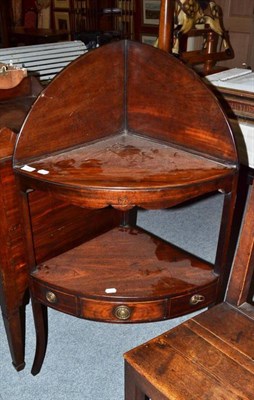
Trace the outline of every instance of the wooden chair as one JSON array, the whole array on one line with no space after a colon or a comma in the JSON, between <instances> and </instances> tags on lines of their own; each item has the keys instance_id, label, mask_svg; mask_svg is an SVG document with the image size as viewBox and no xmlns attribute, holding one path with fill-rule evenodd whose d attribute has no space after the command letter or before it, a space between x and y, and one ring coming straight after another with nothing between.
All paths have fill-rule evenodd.
<instances>
[{"instance_id":1,"label":"wooden chair","mask_svg":"<svg viewBox=\"0 0 254 400\"><path fill-rule=\"evenodd\" d=\"M226 68L222 66L218 66L217 63L226 60L230 59L234 57L233 51L229 54L224 51L225 50L220 51L218 50L219 42L219 35L210 28L206 27L202 29L192 29L188 34L184 35L180 48L181 52L180 57L186 64L194 69L198 73L202 76L208 75L225 70ZM202 37L203 43L199 49L191 50L188 51L186 46L188 38L193 38ZM204 48L204 42L206 45Z\"/></svg>"},{"instance_id":2,"label":"wooden chair","mask_svg":"<svg viewBox=\"0 0 254 400\"><path fill-rule=\"evenodd\" d=\"M230 279L226 298L224 302L193 318L171 330L125 354L125 400L144 400L150 398L154 400L161 400L172 399L177 400L204 399L252 400L254 391L254 257L254 188L252 183L250 191L237 250Z\"/></svg>"},{"instance_id":3,"label":"wooden chair","mask_svg":"<svg viewBox=\"0 0 254 400\"><path fill-rule=\"evenodd\" d=\"M207 75L224 69L215 67L216 62L234 58L234 52L230 45L226 31L224 34L230 47L227 52L224 50L220 51L217 49L218 45L219 35L210 28L206 27L203 29L192 29L181 37L180 41L181 43L179 57L182 60L188 65L192 67L198 71L200 75ZM160 21L159 28L159 48L160 48L166 51L172 52L173 44L174 20L175 0L161 1ZM200 49L191 51L187 51L187 46L186 45L188 37L192 37L195 36L203 36L204 42L206 42L206 46Z\"/></svg>"}]
</instances>

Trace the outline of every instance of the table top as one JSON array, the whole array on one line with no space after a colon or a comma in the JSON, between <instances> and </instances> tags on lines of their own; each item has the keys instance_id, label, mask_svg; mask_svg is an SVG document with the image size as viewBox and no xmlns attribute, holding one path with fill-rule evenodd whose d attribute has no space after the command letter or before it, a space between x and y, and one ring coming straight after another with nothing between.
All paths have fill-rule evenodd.
<instances>
[{"instance_id":1,"label":"table top","mask_svg":"<svg viewBox=\"0 0 254 400\"><path fill-rule=\"evenodd\" d=\"M90 206L104 206L108 204L128 207L134 205L138 202L144 205L149 203L149 193L154 202L157 197L163 197L163 201L168 201L172 198L172 194L176 195L175 191L187 192L201 184L207 184L234 174L236 168L191 153L165 143L136 135L124 133L103 139L78 147L33 160L29 159L29 165L16 165L16 172L29 180L30 184L37 186L41 184L47 185L49 189L60 194L68 192L70 196L75 194L75 201L80 201L79 205Z\"/></svg>"},{"instance_id":2,"label":"table top","mask_svg":"<svg viewBox=\"0 0 254 400\"><path fill-rule=\"evenodd\" d=\"M38 265L32 274L34 278L60 290L91 298L110 299L115 301L124 299L133 300L147 300L171 297L175 295L188 294L193 290L198 290L202 287L216 283L218 278L210 264L196 257L137 227L118 227L95 238L67 252ZM112 287L116 290L110 291L106 289ZM98 273L101 278L98 280Z\"/></svg>"},{"instance_id":3,"label":"table top","mask_svg":"<svg viewBox=\"0 0 254 400\"><path fill-rule=\"evenodd\" d=\"M234 68L215 74L206 77L212 84L219 87L232 89L239 90L243 92L247 91L254 94L254 72L248 69L238 68Z\"/></svg>"},{"instance_id":4,"label":"table top","mask_svg":"<svg viewBox=\"0 0 254 400\"><path fill-rule=\"evenodd\" d=\"M34 104L20 133L14 155L14 169L21 179L23 190L36 189L45 190L75 205L91 208L101 208L110 205L122 211L137 206L150 209L170 207L203 194L219 190L229 193L238 168L237 155L233 134L225 115L217 100L201 79L170 55L151 47L130 41L118 41L102 47L79 58L62 71L40 95Z\"/></svg>"}]
</instances>

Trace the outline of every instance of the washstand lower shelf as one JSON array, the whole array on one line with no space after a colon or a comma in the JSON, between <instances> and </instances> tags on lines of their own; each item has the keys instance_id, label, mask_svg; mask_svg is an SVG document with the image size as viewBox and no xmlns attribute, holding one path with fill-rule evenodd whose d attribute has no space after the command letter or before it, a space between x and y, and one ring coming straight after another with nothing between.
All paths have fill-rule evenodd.
<instances>
[{"instance_id":1,"label":"washstand lower shelf","mask_svg":"<svg viewBox=\"0 0 254 400\"><path fill-rule=\"evenodd\" d=\"M196 257L137 227L117 227L65 253L37 266L31 274L31 287L34 297L43 303L64 312L83 318L100 321L117 322L146 322L167 319L190 312L214 303L217 295L217 288L218 278L210 264Z\"/></svg>"}]
</instances>

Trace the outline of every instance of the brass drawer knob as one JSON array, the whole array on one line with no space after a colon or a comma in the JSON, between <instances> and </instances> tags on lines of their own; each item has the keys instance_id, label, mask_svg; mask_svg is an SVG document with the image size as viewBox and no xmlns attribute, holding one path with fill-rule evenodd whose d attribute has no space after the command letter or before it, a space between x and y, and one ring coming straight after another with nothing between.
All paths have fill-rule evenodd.
<instances>
[{"instance_id":1,"label":"brass drawer knob","mask_svg":"<svg viewBox=\"0 0 254 400\"><path fill-rule=\"evenodd\" d=\"M114 310L114 314L117 319L122 320L126 320L130 318L131 314L131 310L128 306L124 305L119 305L121 306L117 306Z\"/></svg>"},{"instance_id":2,"label":"brass drawer knob","mask_svg":"<svg viewBox=\"0 0 254 400\"><path fill-rule=\"evenodd\" d=\"M197 304L205 301L205 296L197 294L193 295L190 299L190 303L191 305L195 305Z\"/></svg>"},{"instance_id":3,"label":"brass drawer knob","mask_svg":"<svg viewBox=\"0 0 254 400\"><path fill-rule=\"evenodd\" d=\"M46 298L49 303L55 303L57 302L57 298L55 294L53 292L49 291L47 291L46 294Z\"/></svg>"}]
</instances>

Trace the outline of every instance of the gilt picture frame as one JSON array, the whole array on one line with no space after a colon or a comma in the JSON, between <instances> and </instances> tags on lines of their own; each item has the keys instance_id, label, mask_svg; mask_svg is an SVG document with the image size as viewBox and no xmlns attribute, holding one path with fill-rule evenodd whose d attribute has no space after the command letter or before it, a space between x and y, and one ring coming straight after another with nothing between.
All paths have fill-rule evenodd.
<instances>
[{"instance_id":1,"label":"gilt picture frame","mask_svg":"<svg viewBox=\"0 0 254 400\"><path fill-rule=\"evenodd\" d=\"M154 46L154 44L156 41L158 37L158 36L152 34L148 34L146 33L141 35L141 41L142 43Z\"/></svg>"},{"instance_id":2,"label":"gilt picture frame","mask_svg":"<svg viewBox=\"0 0 254 400\"><path fill-rule=\"evenodd\" d=\"M68 12L56 11L54 13L54 17L55 29L58 30L63 30L70 31L70 19L69 14Z\"/></svg>"},{"instance_id":3,"label":"gilt picture frame","mask_svg":"<svg viewBox=\"0 0 254 400\"><path fill-rule=\"evenodd\" d=\"M53 2L54 8L68 9L70 6L70 0L54 0Z\"/></svg>"},{"instance_id":4,"label":"gilt picture frame","mask_svg":"<svg viewBox=\"0 0 254 400\"><path fill-rule=\"evenodd\" d=\"M160 11L161 0L142 0L143 2L142 12L143 16L143 25L157 26L159 25L159 21Z\"/></svg>"}]
</instances>

